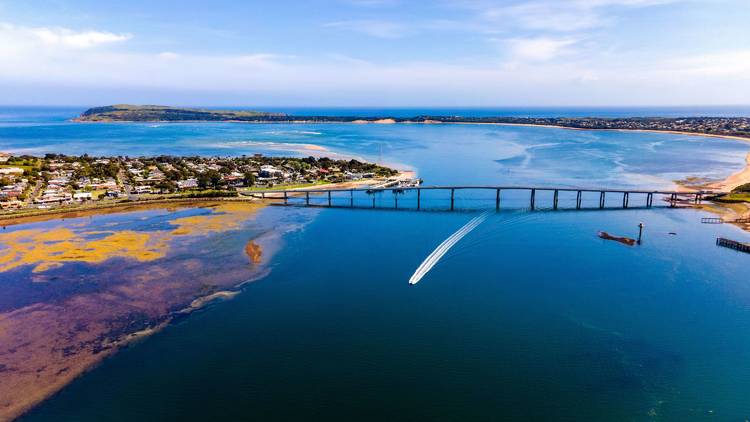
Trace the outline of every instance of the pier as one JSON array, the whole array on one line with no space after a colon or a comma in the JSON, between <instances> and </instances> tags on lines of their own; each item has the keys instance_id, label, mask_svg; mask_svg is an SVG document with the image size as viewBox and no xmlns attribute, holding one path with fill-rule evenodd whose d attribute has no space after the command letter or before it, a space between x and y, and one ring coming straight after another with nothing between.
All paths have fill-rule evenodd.
<instances>
[{"instance_id":1,"label":"pier","mask_svg":"<svg viewBox=\"0 0 750 422\"><path fill-rule=\"evenodd\" d=\"M723 218L715 217L708 217L700 219L703 224L723 224L727 223L746 224L750 224L750 218L737 218L733 220L724 220Z\"/></svg>"},{"instance_id":2,"label":"pier","mask_svg":"<svg viewBox=\"0 0 750 422\"><path fill-rule=\"evenodd\" d=\"M434 186L388 187L379 186L370 188L270 190L254 192L240 192L244 196L273 201L274 205L304 206L350 208L377 208L421 210L426 209L451 211L468 208L459 206L459 201L470 202L473 206L468 209L495 209L508 208L505 204L506 195L512 204L509 208L550 209L629 209L636 200L635 208L654 208L654 197L661 197L663 206L674 208L681 204L688 205L701 203L705 196L719 195L721 192L683 192L659 190L634 190L555 187L513 186ZM382 194L392 194L392 201Z\"/></svg>"},{"instance_id":3,"label":"pier","mask_svg":"<svg viewBox=\"0 0 750 422\"><path fill-rule=\"evenodd\" d=\"M717 246L733 249L738 251L746 253L750 253L750 244L736 241L729 239L719 237L716 241Z\"/></svg>"}]
</instances>

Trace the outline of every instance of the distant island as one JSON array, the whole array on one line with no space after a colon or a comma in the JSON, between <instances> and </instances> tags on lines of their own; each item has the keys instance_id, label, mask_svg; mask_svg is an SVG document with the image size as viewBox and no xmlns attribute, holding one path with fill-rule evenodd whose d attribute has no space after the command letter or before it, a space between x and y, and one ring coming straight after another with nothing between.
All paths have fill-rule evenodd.
<instances>
[{"instance_id":1,"label":"distant island","mask_svg":"<svg viewBox=\"0 0 750 422\"><path fill-rule=\"evenodd\" d=\"M97 107L86 110L82 115L73 120L83 122L109 122L142 121L146 122L163 121L252 121L259 119L286 116L282 113L271 113L242 110L213 110L150 105L137 105L119 104L109 106Z\"/></svg>"},{"instance_id":2,"label":"distant island","mask_svg":"<svg viewBox=\"0 0 750 422\"><path fill-rule=\"evenodd\" d=\"M495 124L549 126L573 129L606 130L633 130L687 133L715 136L750 138L750 117L681 117L675 118L653 117L608 118L594 117L488 117L421 115L410 117L376 116L310 116L258 111L201 109L146 105L119 105L90 108L73 120L79 122L222 122L277 123L372 123L381 124L404 123L439 124L445 123L460 124Z\"/></svg>"}]
</instances>

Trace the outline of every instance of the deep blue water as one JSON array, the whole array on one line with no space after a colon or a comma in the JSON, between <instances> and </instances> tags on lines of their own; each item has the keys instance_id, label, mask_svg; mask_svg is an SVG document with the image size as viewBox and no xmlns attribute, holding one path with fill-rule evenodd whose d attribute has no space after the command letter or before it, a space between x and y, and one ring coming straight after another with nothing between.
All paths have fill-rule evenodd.
<instances>
[{"instance_id":1,"label":"deep blue water","mask_svg":"<svg viewBox=\"0 0 750 422\"><path fill-rule=\"evenodd\" d=\"M406 282L427 254L477 213L299 209L301 228L284 236L282 248L272 258L269 276L248 285L236 299L215 305L117 354L26 416L25 421L96 420L654 420L670 421L703 420L741 421L750 418L750 286L746 272L749 256L714 246L716 235L750 242L750 235L732 226L699 224L704 212L661 208L599 211L503 211L492 216L457 245L416 287ZM415 168L428 184L531 184L660 187L687 176L723 177L741 168L749 144L737 141L664 134L572 131L558 129L452 125L439 126L182 124L178 125L117 124L77 125L43 117L33 123L0 124L0 150L136 155L161 153L238 155L258 151L301 154L298 143L320 145L337 154L358 156ZM597 238L597 230L635 237L639 221L646 224L643 246L629 247ZM287 215L290 209L271 206L262 212L267 222ZM471 198L461 198L458 208L470 208Z\"/></svg>"}]
</instances>

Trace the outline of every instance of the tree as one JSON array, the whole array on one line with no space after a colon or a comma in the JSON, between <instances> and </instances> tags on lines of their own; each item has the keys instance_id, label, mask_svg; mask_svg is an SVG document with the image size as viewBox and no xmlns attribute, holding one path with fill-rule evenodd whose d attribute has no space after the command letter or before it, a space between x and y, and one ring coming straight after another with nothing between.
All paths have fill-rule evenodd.
<instances>
[{"instance_id":1,"label":"tree","mask_svg":"<svg viewBox=\"0 0 750 422\"><path fill-rule=\"evenodd\" d=\"M198 185L201 189L205 189L210 187L217 189L221 183L222 179L221 175L218 171L214 170L209 170L205 172L198 175L197 179Z\"/></svg>"},{"instance_id":2,"label":"tree","mask_svg":"<svg viewBox=\"0 0 750 422\"><path fill-rule=\"evenodd\" d=\"M168 180L164 180L156 184L155 187L157 189L161 192L164 192L171 193L177 190L177 185L173 182Z\"/></svg>"},{"instance_id":3,"label":"tree","mask_svg":"<svg viewBox=\"0 0 750 422\"><path fill-rule=\"evenodd\" d=\"M255 175L251 172L246 172L244 175L244 181L246 185L246 186L251 187L255 185Z\"/></svg>"}]
</instances>

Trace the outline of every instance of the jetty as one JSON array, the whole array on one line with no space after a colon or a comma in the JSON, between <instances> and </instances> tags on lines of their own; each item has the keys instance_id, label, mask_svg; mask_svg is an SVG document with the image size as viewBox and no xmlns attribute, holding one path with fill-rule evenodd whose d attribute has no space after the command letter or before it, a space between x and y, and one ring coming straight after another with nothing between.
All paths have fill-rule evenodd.
<instances>
[{"instance_id":1,"label":"jetty","mask_svg":"<svg viewBox=\"0 0 750 422\"><path fill-rule=\"evenodd\" d=\"M406 209L421 210L425 209L453 211L459 209L494 209L523 207L531 210L542 209L627 209L631 207L650 208L655 206L654 197L660 197L661 201L656 203L672 208L682 205L700 204L704 198L722 194L721 192L707 191L683 192L663 190L643 190L518 186L421 186L386 186L346 189L315 189L269 190L257 192L242 192L241 195L271 201L274 205L328 207ZM392 194L390 200L386 194ZM458 205L462 200L463 206Z\"/></svg>"},{"instance_id":2,"label":"jetty","mask_svg":"<svg viewBox=\"0 0 750 422\"><path fill-rule=\"evenodd\" d=\"M738 251L746 253L750 253L750 244L748 243L739 242L734 240L719 237L716 241L717 246L733 249Z\"/></svg>"},{"instance_id":3,"label":"jetty","mask_svg":"<svg viewBox=\"0 0 750 422\"><path fill-rule=\"evenodd\" d=\"M722 224L727 223L746 224L750 224L750 218L737 218L733 220L724 220L723 218L715 217L708 217L700 219L703 224Z\"/></svg>"}]
</instances>

